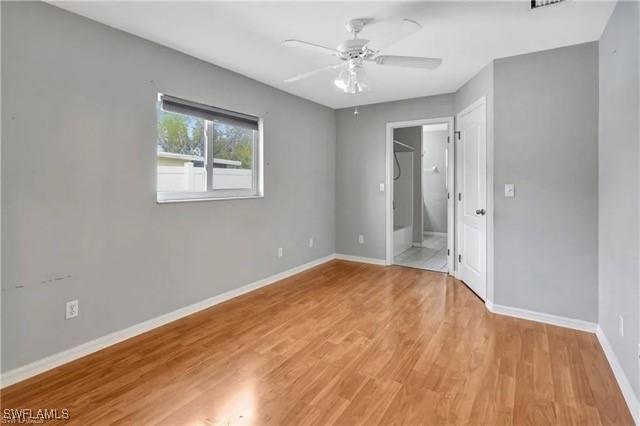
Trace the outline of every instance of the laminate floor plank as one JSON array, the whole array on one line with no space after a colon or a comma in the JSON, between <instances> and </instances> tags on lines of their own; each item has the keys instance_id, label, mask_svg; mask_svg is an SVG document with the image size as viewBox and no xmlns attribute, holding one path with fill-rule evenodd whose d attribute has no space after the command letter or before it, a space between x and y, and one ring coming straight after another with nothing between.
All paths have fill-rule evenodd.
<instances>
[{"instance_id":1,"label":"laminate floor plank","mask_svg":"<svg viewBox=\"0 0 640 426\"><path fill-rule=\"evenodd\" d=\"M69 408L71 416L69 424L86 425L230 425L375 425L426 424L435 425L632 425L632 418L595 335L488 313L483 303L463 283L445 274L397 266L387 267L336 260L166 325L4 389L0 395L3 408Z\"/></svg>"}]
</instances>

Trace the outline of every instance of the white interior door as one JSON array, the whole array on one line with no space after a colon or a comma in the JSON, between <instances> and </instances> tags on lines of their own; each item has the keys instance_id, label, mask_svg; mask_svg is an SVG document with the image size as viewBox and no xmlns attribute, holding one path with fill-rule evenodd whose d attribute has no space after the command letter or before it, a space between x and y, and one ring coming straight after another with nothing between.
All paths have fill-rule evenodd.
<instances>
[{"instance_id":1,"label":"white interior door","mask_svg":"<svg viewBox=\"0 0 640 426\"><path fill-rule=\"evenodd\" d=\"M486 254L487 250L486 223L487 190L486 167L486 105L484 97L459 113L457 117L457 128L460 133L456 139L457 169L457 237L458 277L478 295L485 301L486 295Z\"/></svg>"}]
</instances>

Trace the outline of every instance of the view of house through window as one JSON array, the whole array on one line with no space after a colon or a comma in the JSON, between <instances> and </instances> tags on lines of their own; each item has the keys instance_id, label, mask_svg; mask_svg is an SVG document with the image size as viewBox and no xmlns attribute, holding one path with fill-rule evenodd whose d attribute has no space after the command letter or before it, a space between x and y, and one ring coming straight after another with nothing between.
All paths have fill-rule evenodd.
<instances>
[{"instance_id":1,"label":"view of house through window","mask_svg":"<svg viewBox=\"0 0 640 426\"><path fill-rule=\"evenodd\" d=\"M157 188L159 201L198 198L222 198L260 195L260 185L258 173L259 118L164 96L161 96L157 108Z\"/></svg>"}]
</instances>

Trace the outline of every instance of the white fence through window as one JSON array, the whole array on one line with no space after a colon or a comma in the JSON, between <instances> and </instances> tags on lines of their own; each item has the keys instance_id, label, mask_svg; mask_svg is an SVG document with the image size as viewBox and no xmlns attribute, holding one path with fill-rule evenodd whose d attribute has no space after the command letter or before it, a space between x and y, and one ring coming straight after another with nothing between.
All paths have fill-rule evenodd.
<instances>
[{"instance_id":1,"label":"white fence through window","mask_svg":"<svg viewBox=\"0 0 640 426\"><path fill-rule=\"evenodd\" d=\"M193 163L189 162L185 162L183 166L157 166L157 188L158 192L203 192L207 190L207 172L205 168L201 167L194 167ZM212 185L212 189L243 189L252 187L252 169L213 168Z\"/></svg>"}]
</instances>

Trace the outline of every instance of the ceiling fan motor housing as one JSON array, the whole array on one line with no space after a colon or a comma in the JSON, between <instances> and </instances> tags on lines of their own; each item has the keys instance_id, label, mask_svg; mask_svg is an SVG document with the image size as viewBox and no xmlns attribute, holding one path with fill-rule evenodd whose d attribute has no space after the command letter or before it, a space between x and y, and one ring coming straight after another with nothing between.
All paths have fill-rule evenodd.
<instances>
[{"instance_id":1,"label":"ceiling fan motor housing","mask_svg":"<svg viewBox=\"0 0 640 426\"><path fill-rule=\"evenodd\" d=\"M366 45L370 41L366 39L352 39L345 41L339 45L337 50L341 53L342 59L347 60L365 56L367 52Z\"/></svg>"}]
</instances>

